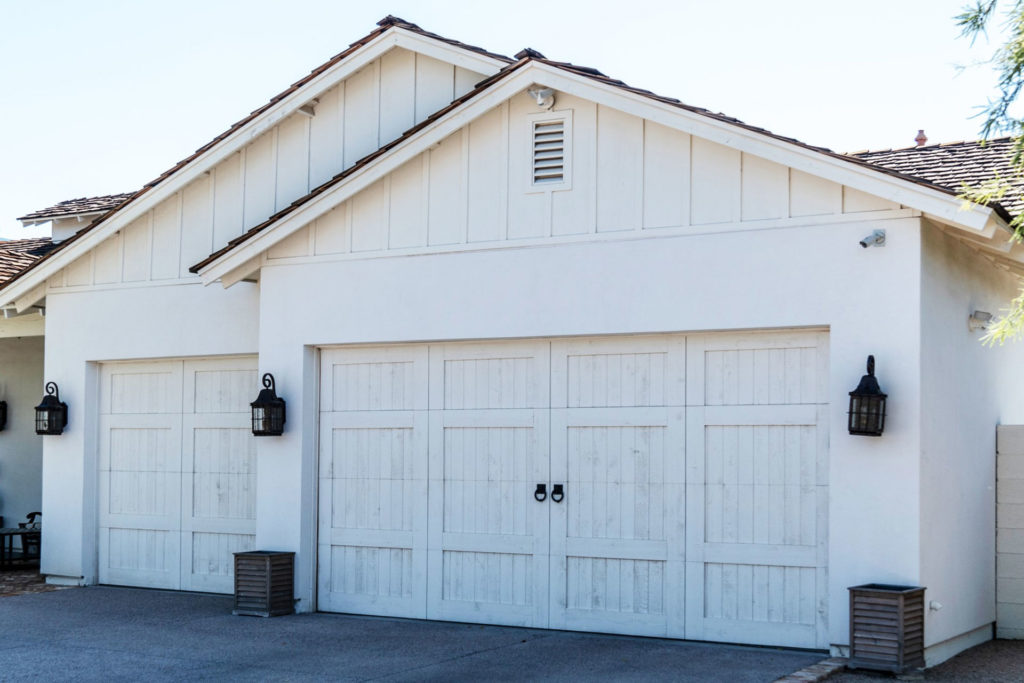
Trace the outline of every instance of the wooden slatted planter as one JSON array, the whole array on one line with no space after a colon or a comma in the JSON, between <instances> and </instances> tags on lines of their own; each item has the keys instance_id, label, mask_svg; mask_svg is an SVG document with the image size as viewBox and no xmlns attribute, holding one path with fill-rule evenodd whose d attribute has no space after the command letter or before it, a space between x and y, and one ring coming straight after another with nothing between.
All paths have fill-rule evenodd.
<instances>
[{"instance_id":1,"label":"wooden slatted planter","mask_svg":"<svg viewBox=\"0 0 1024 683\"><path fill-rule=\"evenodd\" d=\"M292 614L294 610L294 553L275 551L248 551L234 553L234 577L235 585L233 614L266 617Z\"/></svg>"},{"instance_id":2,"label":"wooden slatted planter","mask_svg":"<svg viewBox=\"0 0 1024 683\"><path fill-rule=\"evenodd\" d=\"M850 632L851 646L848 668L865 669L903 673L911 669L924 667L924 588L878 584L850 587Z\"/></svg>"}]
</instances>

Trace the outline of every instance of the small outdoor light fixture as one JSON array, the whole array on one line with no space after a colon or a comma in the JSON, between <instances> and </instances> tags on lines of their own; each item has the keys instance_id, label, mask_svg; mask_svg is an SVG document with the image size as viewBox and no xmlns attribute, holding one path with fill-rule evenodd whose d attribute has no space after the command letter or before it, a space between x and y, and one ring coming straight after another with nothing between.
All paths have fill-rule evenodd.
<instances>
[{"instance_id":1,"label":"small outdoor light fixture","mask_svg":"<svg viewBox=\"0 0 1024 683\"><path fill-rule=\"evenodd\" d=\"M35 425L36 433L42 435L58 435L62 433L67 424L68 416L68 407L66 403L60 401L58 387L54 382L48 382L45 387L46 394L39 405L35 407L36 414Z\"/></svg>"},{"instance_id":2,"label":"small outdoor light fixture","mask_svg":"<svg viewBox=\"0 0 1024 683\"><path fill-rule=\"evenodd\" d=\"M6 401L0 401L0 431L4 430L6 425L7 419L7 405Z\"/></svg>"},{"instance_id":3,"label":"small outdoor light fixture","mask_svg":"<svg viewBox=\"0 0 1024 683\"><path fill-rule=\"evenodd\" d=\"M855 390L849 393L850 399L848 428L851 435L879 436L883 433L885 418L885 408L887 395L881 391L878 383L874 375L875 367L875 361L873 355L869 355L867 361L867 374L862 377L858 386Z\"/></svg>"},{"instance_id":4,"label":"small outdoor light fixture","mask_svg":"<svg viewBox=\"0 0 1024 683\"><path fill-rule=\"evenodd\" d=\"M280 398L276 395L274 379L272 373L264 373L262 380L264 388L260 392L256 400L251 403L252 415L252 433L256 436L276 436L282 434L286 416L286 408L284 399Z\"/></svg>"}]
</instances>

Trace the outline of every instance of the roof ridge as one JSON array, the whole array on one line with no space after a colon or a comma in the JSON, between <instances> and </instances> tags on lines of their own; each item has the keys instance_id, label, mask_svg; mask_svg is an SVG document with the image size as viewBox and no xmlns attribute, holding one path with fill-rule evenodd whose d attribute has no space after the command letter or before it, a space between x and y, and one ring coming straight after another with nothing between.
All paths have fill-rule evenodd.
<instances>
[{"instance_id":1,"label":"roof ridge","mask_svg":"<svg viewBox=\"0 0 1024 683\"><path fill-rule=\"evenodd\" d=\"M981 147L988 144L1010 142L1014 139L1012 136L1003 136L995 138L972 140L965 140L934 143L930 145L913 145L905 147L882 149L867 149L842 153L846 155L856 155L879 154L902 152L931 150L945 147L964 146L977 146Z\"/></svg>"}]
</instances>

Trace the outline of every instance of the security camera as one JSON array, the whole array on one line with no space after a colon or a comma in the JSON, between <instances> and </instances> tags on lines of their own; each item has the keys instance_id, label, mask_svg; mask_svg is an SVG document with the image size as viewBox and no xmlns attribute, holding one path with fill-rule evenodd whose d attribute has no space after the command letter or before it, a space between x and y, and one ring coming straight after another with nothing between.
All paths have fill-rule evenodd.
<instances>
[{"instance_id":1,"label":"security camera","mask_svg":"<svg viewBox=\"0 0 1024 683\"><path fill-rule=\"evenodd\" d=\"M884 246L886 242L886 234L884 230L875 230L872 234L862 239L859 243L862 248L866 248L870 246Z\"/></svg>"}]
</instances>

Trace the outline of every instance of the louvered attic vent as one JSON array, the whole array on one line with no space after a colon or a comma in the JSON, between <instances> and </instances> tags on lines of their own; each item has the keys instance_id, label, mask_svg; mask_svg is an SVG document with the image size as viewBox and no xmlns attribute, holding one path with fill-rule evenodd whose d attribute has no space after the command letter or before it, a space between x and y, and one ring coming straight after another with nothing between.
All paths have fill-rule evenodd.
<instances>
[{"instance_id":1,"label":"louvered attic vent","mask_svg":"<svg viewBox=\"0 0 1024 683\"><path fill-rule=\"evenodd\" d=\"M533 185L539 185L554 183L561 183L565 181L566 131L566 120L560 120L534 121L533 126L533 163L532 167Z\"/></svg>"}]
</instances>

